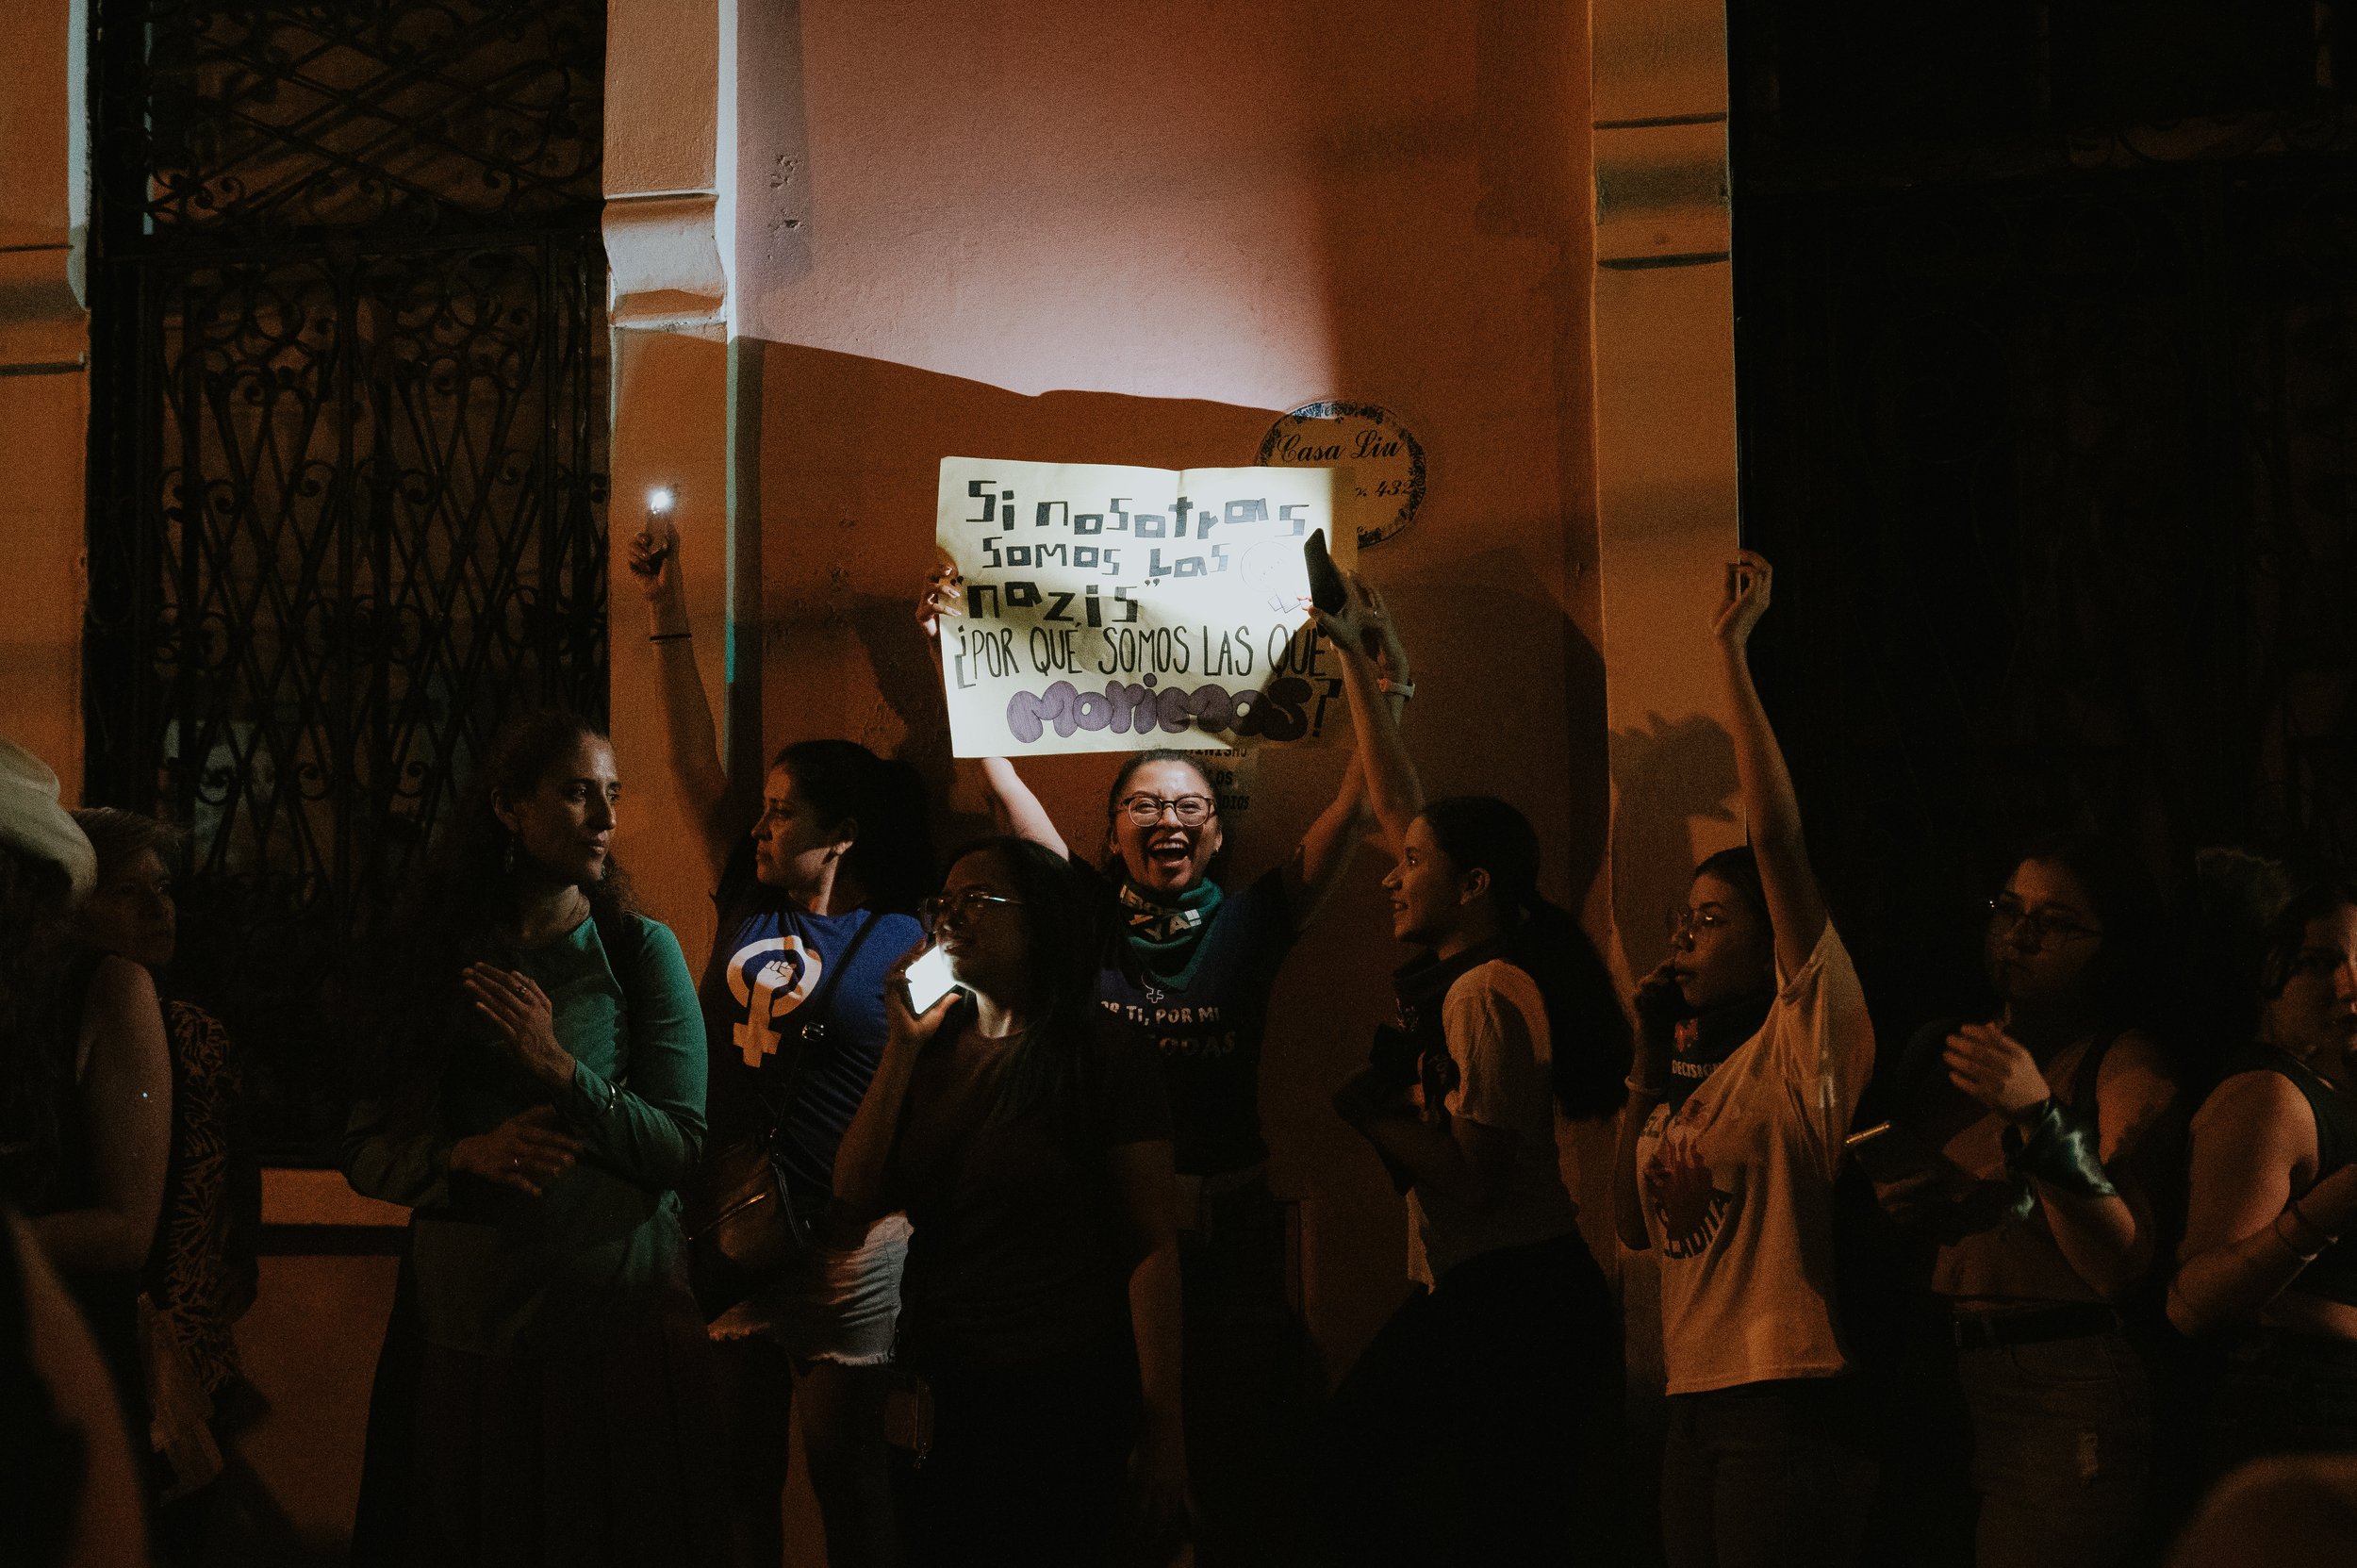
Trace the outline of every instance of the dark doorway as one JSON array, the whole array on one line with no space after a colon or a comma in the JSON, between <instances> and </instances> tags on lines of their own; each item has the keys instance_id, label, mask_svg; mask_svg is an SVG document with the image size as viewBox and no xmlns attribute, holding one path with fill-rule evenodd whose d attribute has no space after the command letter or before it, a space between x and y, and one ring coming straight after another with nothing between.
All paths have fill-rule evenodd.
<instances>
[{"instance_id":1,"label":"dark doorway","mask_svg":"<svg viewBox=\"0 0 2357 1568\"><path fill-rule=\"evenodd\" d=\"M2351 62L2345 7L2271 0L1906 7L1739 2L1731 9L1737 336L1743 531L1779 568L1775 610L1761 635L1762 684L1795 766L1815 852L1888 1039L1970 997L1978 907L2009 848L2050 827L2098 828L2140 848L2166 887L2186 896L2195 847L2227 842L2343 857L2357 845L2357 123L2333 64Z\"/></svg>"},{"instance_id":2,"label":"dark doorway","mask_svg":"<svg viewBox=\"0 0 2357 1568\"><path fill-rule=\"evenodd\" d=\"M314 1013L318 982L391 900L490 733L518 702L565 701L602 718L606 704L604 262L599 230L604 14L599 0L451 0L219 7L163 0L104 0L93 8L93 421L86 708L88 798L167 817L193 832L174 987L213 1007L272 1080L262 1134L272 1154L292 1160L333 1147L336 1038Z\"/></svg>"}]
</instances>

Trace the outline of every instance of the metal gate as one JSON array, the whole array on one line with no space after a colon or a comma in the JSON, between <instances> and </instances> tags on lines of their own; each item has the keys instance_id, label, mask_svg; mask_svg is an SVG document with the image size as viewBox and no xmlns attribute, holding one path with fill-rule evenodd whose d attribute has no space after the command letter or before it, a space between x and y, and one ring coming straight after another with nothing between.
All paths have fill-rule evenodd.
<instances>
[{"instance_id":1,"label":"metal gate","mask_svg":"<svg viewBox=\"0 0 2357 1568\"><path fill-rule=\"evenodd\" d=\"M314 1006L319 980L391 900L490 734L518 702L563 701L602 718L605 705L605 274L599 232L602 5L478 0L218 7L175 0L109 0L95 7L91 596L85 702L90 798L170 817L194 835L176 982L218 1010L277 1079L268 1133L285 1154L327 1133L336 1061Z\"/></svg>"}]
</instances>

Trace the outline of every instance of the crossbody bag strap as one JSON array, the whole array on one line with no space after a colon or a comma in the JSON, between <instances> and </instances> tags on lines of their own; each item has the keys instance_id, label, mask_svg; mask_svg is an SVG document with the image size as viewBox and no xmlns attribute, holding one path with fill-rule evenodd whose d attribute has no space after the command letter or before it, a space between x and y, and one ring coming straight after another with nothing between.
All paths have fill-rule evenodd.
<instances>
[{"instance_id":1,"label":"crossbody bag strap","mask_svg":"<svg viewBox=\"0 0 2357 1568\"><path fill-rule=\"evenodd\" d=\"M824 1029L826 1008L838 982L881 920L877 912L870 910L841 955L822 975L818 986L797 1014L807 1015L795 1032L796 1047L780 1073L774 1098L756 1081L753 1091L766 1114L766 1126L763 1138L765 1145L772 1145L808 1066L810 1054L805 1032L813 1022Z\"/></svg>"}]
</instances>

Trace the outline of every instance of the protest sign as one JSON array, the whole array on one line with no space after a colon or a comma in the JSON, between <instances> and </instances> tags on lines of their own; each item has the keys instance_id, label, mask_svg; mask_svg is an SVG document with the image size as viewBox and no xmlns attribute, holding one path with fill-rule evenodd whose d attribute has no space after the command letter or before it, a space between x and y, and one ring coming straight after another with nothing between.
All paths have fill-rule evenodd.
<instances>
[{"instance_id":1,"label":"protest sign","mask_svg":"<svg viewBox=\"0 0 2357 1568\"><path fill-rule=\"evenodd\" d=\"M946 457L941 462L935 540L965 580L965 615L942 619L943 672L956 755L977 756L1178 748L1211 750L1312 738L1342 707L1339 684L1310 623L1304 541L1321 528L1341 565L1356 561L1353 531L1332 529L1333 470L1255 467L1184 470Z\"/></svg>"}]
</instances>

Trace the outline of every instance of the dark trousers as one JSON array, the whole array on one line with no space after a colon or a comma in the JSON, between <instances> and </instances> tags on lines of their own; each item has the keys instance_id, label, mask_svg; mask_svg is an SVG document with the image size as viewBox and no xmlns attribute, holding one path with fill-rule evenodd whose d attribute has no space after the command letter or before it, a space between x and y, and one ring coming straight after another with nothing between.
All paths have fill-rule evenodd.
<instances>
[{"instance_id":1,"label":"dark trousers","mask_svg":"<svg viewBox=\"0 0 2357 1568\"><path fill-rule=\"evenodd\" d=\"M1849 1378L1770 1381L1669 1397L1661 1501L1665 1560L1670 1568L1848 1568L1856 1561L1877 1471L1866 1436L1871 1425L1864 1401Z\"/></svg>"},{"instance_id":2,"label":"dark trousers","mask_svg":"<svg viewBox=\"0 0 2357 1568\"><path fill-rule=\"evenodd\" d=\"M996 1369L922 1368L934 1409L931 1443L921 1463L904 1467L897 1478L905 1560L915 1568L1006 1563L1033 1568L1095 1568L1106 1560L1138 1431L1139 1388L1134 1358L1112 1353L1089 1361Z\"/></svg>"},{"instance_id":3,"label":"dark trousers","mask_svg":"<svg viewBox=\"0 0 2357 1568\"><path fill-rule=\"evenodd\" d=\"M2153 1437L2152 1392L2145 1368L2124 1335L2114 1332L1958 1351L1959 1376L1972 1421L1971 1479L1980 1503L1976 1538L1976 1568L2117 1568L2138 1549L2146 1514Z\"/></svg>"},{"instance_id":4,"label":"dark trousers","mask_svg":"<svg viewBox=\"0 0 2357 1568\"><path fill-rule=\"evenodd\" d=\"M2204 1449L2213 1479L2250 1459L2280 1454L2357 1451L2357 1344L2327 1337L2269 1329L2250 1330L2231 1348L2213 1388Z\"/></svg>"},{"instance_id":5,"label":"dark trousers","mask_svg":"<svg viewBox=\"0 0 2357 1568\"><path fill-rule=\"evenodd\" d=\"M1446 1274L1435 1290L1417 1289L1382 1328L1333 1395L1319 1425L1312 1453L1318 1511L1344 1563L1360 1565L1428 1563L1561 1564L1573 1557L1575 1494L1591 1415L1600 1396L1620 1383L1618 1316L1602 1273L1577 1235L1478 1255Z\"/></svg>"},{"instance_id":6,"label":"dark trousers","mask_svg":"<svg viewBox=\"0 0 2357 1568\"><path fill-rule=\"evenodd\" d=\"M1202 1229L1182 1230L1179 1240L1184 1309L1183 1389L1190 1489L1195 1509L1195 1555L1200 1568L1292 1568L1315 1551L1315 1528L1306 1510L1307 1483L1299 1469L1304 1440L1326 1394L1323 1370L1314 1344L1288 1298L1286 1214L1262 1180L1205 1199Z\"/></svg>"}]
</instances>

